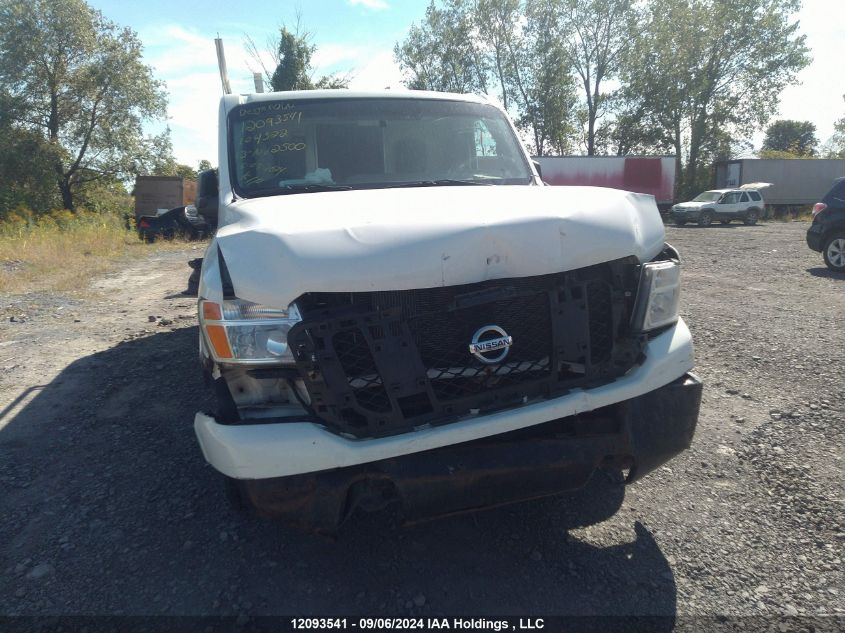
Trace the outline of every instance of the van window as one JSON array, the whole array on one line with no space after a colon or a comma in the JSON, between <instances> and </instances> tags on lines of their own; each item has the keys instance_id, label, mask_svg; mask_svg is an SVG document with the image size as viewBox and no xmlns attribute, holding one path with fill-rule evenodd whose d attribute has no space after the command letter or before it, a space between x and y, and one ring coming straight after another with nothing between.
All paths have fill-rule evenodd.
<instances>
[{"instance_id":1,"label":"van window","mask_svg":"<svg viewBox=\"0 0 845 633\"><path fill-rule=\"evenodd\" d=\"M749 197L747 193L743 193L739 201L744 203L749 201Z\"/></svg>"},{"instance_id":2,"label":"van window","mask_svg":"<svg viewBox=\"0 0 845 633\"><path fill-rule=\"evenodd\" d=\"M390 97L382 98L306 99L249 102L233 108L229 115L229 144L230 172L236 192L243 197L304 193L321 188L383 188L445 180L470 183L509 185L530 183L531 174L518 140L505 116L493 106L471 102Z\"/></svg>"},{"instance_id":3,"label":"van window","mask_svg":"<svg viewBox=\"0 0 845 633\"><path fill-rule=\"evenodd\" d=\"M748 194L753 201L759 201L761 200L761 196L758 192L754 191L752 191L748 193Z\"/></svg>"}]
</instances>

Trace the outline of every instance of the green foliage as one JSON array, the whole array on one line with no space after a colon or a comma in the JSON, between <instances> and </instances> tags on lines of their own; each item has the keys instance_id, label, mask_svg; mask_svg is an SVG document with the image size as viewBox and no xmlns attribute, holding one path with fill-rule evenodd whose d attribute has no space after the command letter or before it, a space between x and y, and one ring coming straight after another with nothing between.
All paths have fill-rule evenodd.
<instances>
[{"instance_id":1,"label":"green foliage","mask_svg":"<svg viewBox=\"0 0 845 633\"><path fill-rule=\"evenodd\" d=\"M119 180L96 179L88 182L81 186L76 195L78 202L78 207L97 214L109 214L124 218L134 214L134 206L133 199L127 190L123 182Z\"/></svg>"},{"instance_id":2,"label":"green foliage","mask_svg":"<svg viewBox=\"0 0 845 633\"><path fill-rule=\"evenodd\" d=\"M312 42L312 35L301 28L301 20L299 16L293 32L283 24L280 28L278 41L268 41L269 52L275 63L272 71L264 65L261 52L251 38L247 37L246 48L252 59L262 67L267 85L274 91L322 89L347 89L350 80L349 76L337 75L324 76L315 81L313 77L312 58L317 48Z\"/></svg>"},{"instance_id":3,"label":"green foliage","mask_svg":"<svg viewBox=\"0 0 845 633\"><path fill-rule=\"evenodd\" d=\"M283 26L280 30L278 50L279 62L271 79L271 86L273 91L306 90L312 88L309 75L311 59L316 47L308 43L305 37L295 34Z\"/></svg>"},{"instance_id":4,"label":"green foliage","mask_svg":"<svg viewBox=\"0 0 845 633\"><path fill-rule=\"evenodd\" d=\"M39 133L29 130L0 124L0 199L0 222L12 211L19 207L28 207L40 209L50 209L61 205L56 182L55 164L60 157L56 156L56 147L45 141Z\"/></svg>"},{"instance_id":5,"label":"green foliage","mask_svg":"<svg viewBox=\"0 0 845 633\"><path fill-rule=\"evenodd\" d=\"M816 126L809 121L783 120L778 120L768 126L762 148L761 155L773 152L790 154L796 157L811 157L816 155L818 142L816 135Z\"/></svg>"},{"instance_id":6,"label":"green foliage","mask_svg":"<svg viewBox=\"0 0 845 633\"><path fill-rule=\"evenodd\" d=\"M134 30L117 26L82 0L0 0L0 92L4 104L14 104L8 116L9 127L40 136L51 149L54 182L65 208L74 209L76 193L88 183L128 176L155 159L156 139L143 137L142 121L165 116L166 101L162 84L153 78L152 69L142 63L142 46Z\"/></svg>"},{"instance_id":7,"label":"green foliage","mask_svg":"<svg viewBox=\"0 0 845 633\"><path fill-rule=\"evenodd\" d=\"M845 158L845 116L834 123L834 131L832 137L825 143L825 147L823 153L825 158ZM842 99L845 100L845 94Z\"/></svg>"},{"instance_id":8,"label":"green foliage","mask_svg":"<svg viewBox=\"0 0 845 633\"><path fill-rule=\"evenodd\" d=\"M406 85L413 89L463 93L474 92L487 92L487 67L475 35L471 3L464 0L447 0L441 10L432 0L421 23L412 25L404 42L394 46L394 55L402 70L407 75Z\"/></svg>"},{"instance_id":9,"label":"green foliage","mask_svg":"<svg viewBox=\"0 0 845 633\"><path fill-rule=\"evenodd\" d=\"M201 159L199 162L198 166L197 171L205 171L209 170L213 168L211 162L206 159Z\"/></svg>"},{"instance_id":10,"label":"green foliage","mask_svg":"<svg viewBox=\"0 0 845 633\"><path fill-rule=\"evenodd\" d=\"M557 28L565 44L571 67L577 78L584 99L585 121L585 136L587 155L594 155L597 150L597 120L609 111L612 94L604 89L608 80L618 77L624 57L632 42L638 16L638 12L633 8L631 0L564 0L550 3L557 6L561 14Z\"/></svg>"},{"instance_id":11,"label":"green foliage","mask_svg":"<svg viewBox=\"0 0 845 633\"><path fill-rule=\"evenodd\" d=\"M542 156L551 153L562 154L570 152L571 141L575 134L574 116L576 109L576 98L574 82L569 72L569 56L563 42L557 35L559 20L556 2L545 0L529 3L526 7L525 31L521 41L524 53L513 60L516 101L522 114L518 120L520 127L533 135L532 149L536 155Z\"/></svg>"},{"instance_id":12,"label":"green foliage","mask_svg":"<svg viewBox=\"0 0 845 633\"><path fill-rule=\"evenodd\" d=\"M678 157L677 193L680 198L696 193L709 184L709 172L700 167L719 156L731 155L731 140L747 137L777 111L779 96L785 86L795 81L797 73L810 62L804 36L798 34L798 23L792 19L799 6L798 0L651 0L647 5L638 32L624 58L621 73L626 111L642 117L637 123L641 130L659 130L659 144L669 145Z\"/></svg>"},{"instance_id":13,"label":"green foliage","mask_svg":"<svg viewBox=\"0 0 845 633\"><path fill-rule=\"evenodd\" d=\"M539 155L569 150L574 133L575 95L574 84L570 74L568 53L559 35L560 13L558 0L445 0L441 8L432 0L421 23L412 26L406 39L394 47L394 55L405 76L405 83L409 88L453 92L487 93L490 86L498 84L503 107L515 112L516 124L527 136L534 152Z\"/></svg>"}]
</instances>

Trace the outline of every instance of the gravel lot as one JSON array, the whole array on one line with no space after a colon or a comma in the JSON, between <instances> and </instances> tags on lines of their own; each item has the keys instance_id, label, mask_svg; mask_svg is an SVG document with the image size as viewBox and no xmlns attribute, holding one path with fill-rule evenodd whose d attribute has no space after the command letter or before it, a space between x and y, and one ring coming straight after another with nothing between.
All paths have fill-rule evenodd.
<instances>
[{"instance_id":1,"label":"gravel lot","mask_svg":"<svg viewBox=\"0 0 845 633\"><path fill-rule=\"evenodd\" d=\"M607 494L625 496L621 509L611 520L588 528L565 530L573 511L566 499L547 500L404 528L386 513L354 517L335 541L229 512L216 473L204 463L191 428L194 411L211 406L196 363L196 324L193 299L181 295L195 250L165 254L94 282L89 298L31 295L0 298L0 614L256 614L439 615L638 614L677 615L679 622L701 615L753 616L840 615L823 621L833 626L845 622L843 463L845 407L845 277L831 275L804 243L805 223L667 228L668 240L680 249L684 262L683 311L697 342L697 371L706 384L694 448L627 490L608 481L595 482Z\"/></svg>"}]
</instances>

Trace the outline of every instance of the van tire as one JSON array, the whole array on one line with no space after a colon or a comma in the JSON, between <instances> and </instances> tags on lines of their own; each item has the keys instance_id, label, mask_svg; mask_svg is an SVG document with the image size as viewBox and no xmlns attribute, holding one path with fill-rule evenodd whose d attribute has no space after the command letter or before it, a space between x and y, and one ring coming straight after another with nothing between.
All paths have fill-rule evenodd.
<instances>
[{"instance_id":1,"label":"van tire","mask_svg":"<svg viewBox=\"0 0 845 633\"><path fill-rule=\"evenodd\" d=\"M708 226L712 223L713 219L713 212L709 210L706 210L701 212L698 219L698 225L702 227Z\"/></svg>"}]
</instances>

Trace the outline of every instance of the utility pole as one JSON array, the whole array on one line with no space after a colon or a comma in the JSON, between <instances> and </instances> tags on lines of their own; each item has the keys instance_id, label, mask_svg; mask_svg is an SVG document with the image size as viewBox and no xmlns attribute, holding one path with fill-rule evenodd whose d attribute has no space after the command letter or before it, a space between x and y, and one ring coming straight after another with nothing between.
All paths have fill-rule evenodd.
<instances>
[{"instance_id":1,"label":"utility pole","mask_svg":"<svg viewBox=\"0 0 845 633\"><path fill-rule=\"evenodd\" d=\"M219 70L224 94L231 94L232 92L227 72L225 56L222 39L220 38L218 32L218 36L215 40L215 45L217 54Z\"/></svg>"}]
</instances>

